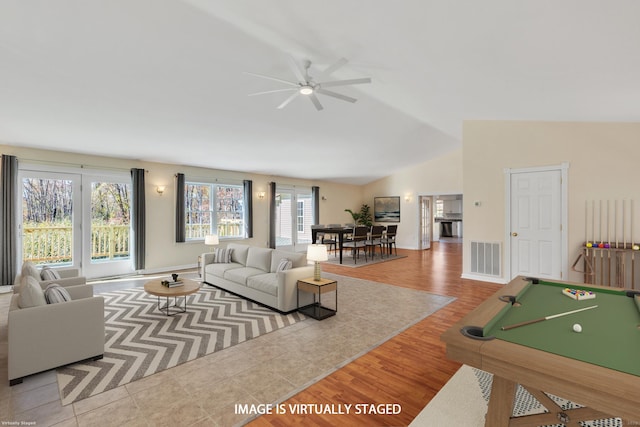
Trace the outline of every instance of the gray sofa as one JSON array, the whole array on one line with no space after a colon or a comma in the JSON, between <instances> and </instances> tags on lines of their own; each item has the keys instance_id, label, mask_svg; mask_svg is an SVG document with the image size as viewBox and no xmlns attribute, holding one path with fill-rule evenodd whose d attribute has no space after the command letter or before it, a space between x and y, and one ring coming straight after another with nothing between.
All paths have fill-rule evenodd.
<instances>
[{"instance_id":1,"label":"gray sofa","mask_svg":"<svg viewBox=\"0 0 640 427\"><path fill-rule=\"evenodd\" d=\"M103 357L105 340L104 299L99 296L93 296L93 288L92 285L64 286L72 300L60 303L39 305L20 309L20 288L15 286L10 305L8 316L8 377L10 385L21 383L23 377L89 358L98 359ZM17 284L21 283L20 275L16 279ZM39 283L44 288L50 283Z\"/></svg>"},{"instance_id":2,"label":"gray sofa","mask_svg":"<svg viewBox=\"0 0 640 427\"><path fill-rule=\"evenodd\" d=\"M306 253L295 253L283 251L277 249L263 248L231 243L225 248L231 250L231 262L219 262L224 260L216 260L215 253L206 253L202 254L201 274L204 282L254 301L284 313L296 310L297 306L296 295L297 281L304 278L313 277L314 267L307 264ZM281 271L277 271L278 266L283 259L291 261L291 268ZM312 295L301 292L301 306L312 302Z\"/></svg>"}]
</instances>

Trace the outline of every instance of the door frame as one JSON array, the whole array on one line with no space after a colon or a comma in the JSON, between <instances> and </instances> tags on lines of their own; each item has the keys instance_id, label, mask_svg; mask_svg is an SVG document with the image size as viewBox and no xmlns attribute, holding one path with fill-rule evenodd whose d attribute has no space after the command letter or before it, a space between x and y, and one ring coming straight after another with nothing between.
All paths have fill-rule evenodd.
<instances>
[{"instance_id":1,"label":"door frame","mask_svg":"<svg viewBox=\"0 0 640 427\"><path fill-rule=\"evenodd\" d=\"M568 184L568 176L569 162L564 162L558 165L524 168L504 168L505 180L505 228L504 233L505 250L503 256L503 264L505 267L504 276L505 280L509 281L512 275L511 260L511 179L513 174L520 173L560 171L561 175L561 238L560 249L561 259L560 263L561 269L562 280L568 280Z\"/></svg>"},{"instance_id":2,"label":"door frame","mask_svg":"<svg viewBox=\"0 0 640 427\"><path fill-rule=\"evenodd\" d=\"M434 197L426 195L418 195L418 214L419 234L418 246L419 250L427 250L431 249L431 244L433 240L433 229L434 207ZM425 200L428 201L429 207L429 212L428 225L427 223L429 241L427 247L423 246L424 236L424 214L423 203Z\"/></svg>"},{"instance_id":3,"label":"door frame","mask_svg":"<svg viewBox=\"0 0 640 427\"><path fill-rule=\"evenodd\" d=\"M298 224L297 217L297 202L299 201L299 197L309 195L311 202L313 197L311 187L290 185L280 185L276 184L276 195L280 193L287 193L291 195L291 204L290 208L291 224L291 245L278 246L276 237L276 249L280 249L293 252L306 252L308 244L312 243L310 239L308 243L299 242L298 230L297 229ZM310 230L312 223L308 225Z\"/></svg>"}]
</instances>

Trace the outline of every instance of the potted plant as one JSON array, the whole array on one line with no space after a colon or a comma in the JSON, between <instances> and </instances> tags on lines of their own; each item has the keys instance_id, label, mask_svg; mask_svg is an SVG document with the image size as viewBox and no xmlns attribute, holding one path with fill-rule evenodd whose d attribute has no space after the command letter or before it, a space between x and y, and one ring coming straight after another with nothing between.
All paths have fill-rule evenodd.
<instances>
[{"instance_id":1,"label":"potted plant","mask_svg":"<svg viewBox=\"0 0 640 427\"><path fill-rule=\"evenodd\" d=\"M370 207L366 204L363 204L361 207L359 212L355 212L350 209L345 209L345 212L349 212L351 214L353 221L355 225L359 225L372 226L372 216L370 211Z\"/></svg>"}]
</instances>

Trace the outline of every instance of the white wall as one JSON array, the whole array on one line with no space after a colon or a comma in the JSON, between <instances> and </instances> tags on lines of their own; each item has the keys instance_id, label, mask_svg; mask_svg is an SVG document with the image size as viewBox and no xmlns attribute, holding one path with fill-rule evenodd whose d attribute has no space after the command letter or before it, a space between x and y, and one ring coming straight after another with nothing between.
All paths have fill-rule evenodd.
<instances>
[{"instance_id":1,"label":"white wall","mask_svg":"<svg viewBox=\"0 0 640 427\"><path fill-rule=\"evenodd\" d=\"M464 274L470 274L469 251L469 240L504 242L506 234L505 226L505 168L522 168L559 165L568 161L568 262L570 267L580 252L585 238L585 201L598 200L640 200L640 187L636 172L640 155L640 123L601 123L506 121L466 121L463 128L464 214ZM640 217L633 219L636 225L633 238L637 242L640 237ZM570 273L569 280L581 282L583 278L582 273ZM503 252L503 265L509 258ZM474 206L474 201L481 201L480 207Z\"/></svg>"},{"instance_id":2,"label":"white wall","mask_svg":"<svg viewBox=\"0 0 640 427\"><path fill-rule=\"evenodd\" d=\"M8 145L0 145L0 153L17 156L19 162L32 162L77 168L81 165L98 169L116 169L127 171L133 168L143 168L148 171L145 180L146 188L147 234L146 246L147 250L146 271L155 272L196 265L198 255L209 250L202 242L176 243L174 226L175 210L175 173L184 173L188 179L200 177L238 180L249 179L253 181L254 201L254 238L245 240L246 243L258 246L266 246L268 241L268 182L292 186L319 186L321 195L327 200L320 202L320 223L344 223L350 221L350 215L343 211L345 207L358 206L362 203L362 186L346 185L327 182L307 180L183 166L106 157L75 154L55 151L32 149ZM161 196L155 189L159 184L167 187ZM257 199L257 193L263 191L267 194L264 199Z\"/></svg>"},{"instance_id":3,"label":"white wall","mask_svg":"<svg viewBox=\"0 0 640 427\"><path fill-rule=\"evenodd\" d=\"M419 213L418 196L423 195L458 194L463 193L462 166L462 150L458 149L445 154L438 158L418 165L409 167L365 186L363 196L364 202L373 207L374 197L387 196L401 196L401 221L398 228L397 243L398 247L410 249L419 249ZM409 196L409 201L405 200L405 196Z\"/></svg>"}]
</instances>

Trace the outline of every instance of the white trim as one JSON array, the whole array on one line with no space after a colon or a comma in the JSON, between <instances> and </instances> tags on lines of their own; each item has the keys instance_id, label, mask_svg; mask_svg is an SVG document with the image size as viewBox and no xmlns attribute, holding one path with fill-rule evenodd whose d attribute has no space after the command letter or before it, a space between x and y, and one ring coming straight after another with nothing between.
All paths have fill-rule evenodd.
<instances>
[{"instance_id":1,"label":"white trim","mask_svg":"<svg viewBox=\"0 0 640 427\"><path fill-rule=\"evenodd\" d=\"M188 264L175 266L160 267L158 268L139 270L137 274L145 274L143 275L152 274L156 274L172 272L183 270L197 269L197 263L192 264Z\"/></svg>"},{"instance_id":2,"label":"white trim","mask_svg":"<svg viewBox=\"0 0 640 427\"><path fill-rule=\"evenodd\" d=\"M511 217L510 213L511 205L511 174L520 173L556 171L561 171L561 220L562 224L561 239L561 270L562 278L557 279L568 280L568 197L568 176L569 162L564 162L558 165L527 168L504 168L505 180L505 231L504 270L503 277L510 281L511 273Z\"/></svg>"},{"instance_id":3,"label":"white trim","mask_svg":"<svg viewBox=\"0 0 640 427\"><path fill-rule=\"evenodd\" d=\"M488 276L471 274L467 273L465 273L461 275L461 279L466 279L470 280L487 282L501 284L505 284L509 282L503 278L497 277Z\"/></svg>"}]
</instances>

